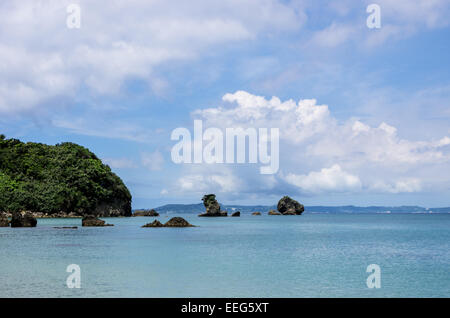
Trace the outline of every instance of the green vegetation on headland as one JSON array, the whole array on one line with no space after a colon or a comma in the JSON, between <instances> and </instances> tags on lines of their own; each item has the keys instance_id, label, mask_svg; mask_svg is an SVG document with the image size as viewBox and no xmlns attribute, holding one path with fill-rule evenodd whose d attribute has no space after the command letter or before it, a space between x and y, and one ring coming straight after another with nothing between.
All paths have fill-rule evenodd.
<instances>
[{"instance_id":1,"label":"green vegetation on headland","mask_svg":"<svg viewBox=\"0 0 450 318\"><path fill-rule=\"evenodd\" d=\"M25 211L39 212L50 215L61 214L85 215L90 214L101 216L131 216L131 194L120 178L111 171L110 167L102 163L98 157L87 149L74 143L65 142L54 146L30 142L24 143L16 139L6 139L4 135L0 135L0 211L7 212Z\"/></svg>"}]
</instances>

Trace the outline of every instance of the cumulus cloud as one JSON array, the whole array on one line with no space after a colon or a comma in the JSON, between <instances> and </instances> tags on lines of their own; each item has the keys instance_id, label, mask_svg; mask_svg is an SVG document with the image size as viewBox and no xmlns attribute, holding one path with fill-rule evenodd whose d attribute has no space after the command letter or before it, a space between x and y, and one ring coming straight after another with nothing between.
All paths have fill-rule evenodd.
<instances>
[{"instance_id":1,"label":"cumulus cloud","mask_svg":"<svg viewBox=\"0 0 450 318\"><path fill-rule=\"evenodd\" d=\"M193 118L204 120L204 128L215 127L223 129L241 127L264 127L269 128L278 127L280 131L280 174L273 176L273 183L257 175L257 170L247 173L254 173L252 184L270 186L274 189L282 189L289 190L288 185L305 194L316 194L332 192L357 192L396 193L421 191L423 178L428 178L427 183L433 183L432 176L439 167L448 167L450 160L450 138L446 136L433 140L412 140L400 137L397 128L384 122L375 127L357 119L337 120L331 113L328 105L319 105L314 98L296 101L290 100L282 101L277 97L266 98L243 91L223 95L223 104L214 108L198 109L193 112ZM209 178L210 184L214 178L198 176L184 180L187 189L195 184L208 184L203 178ZM243 183L240 185L242 191L265 191ZM213 172L204 171L207 176Z\"/></svg>"},{"instance_id":2,"label":"cumulus cloud","mask_svg":"<svg viewBox=\"0 0 450 318\"><path fill-rule=\"evenodd\" d=\"M336 192L357 191L361 189L361 182L358 176L353 175L345 171L337 164L336 164L328 168L324 168L319 171L313 171L306 175L298 175L290 173L284 178L287 182L300 188L302 191L315 193L326 192Z\"/></svg>"},{"instance_id":3,"label":"cumulus cloud","mask_svg":"<svg viewBox=\"0 0 450 318\"><path fill-rule=\"evenodd\" d=\"M314 135L326 130L328 125L335 121L329 115L328 105L317 105L315 99L307 99L301 100L297 103L291 99L283 102L277 97L273 97L269 100L261 96L254 95L244 91L238 91L234 94L228 93L223 96L223 101L228 102L227 106L193 111L194 116L199 117L205 121L207 125L218 127L245 127L249 126L271 128L280 128L283 132L280 137L295 143L300 142ZM234 107L229 107L229 105L234 105Z\"/></svg>"}]
</instances>

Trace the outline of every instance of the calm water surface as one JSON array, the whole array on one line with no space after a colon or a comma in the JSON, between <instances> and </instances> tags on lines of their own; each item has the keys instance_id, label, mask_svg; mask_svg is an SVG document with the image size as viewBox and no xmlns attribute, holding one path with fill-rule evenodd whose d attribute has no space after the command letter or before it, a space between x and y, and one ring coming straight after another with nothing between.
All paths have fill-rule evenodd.
<instances>
[{"instance_id":1,"label":"calm water surface","mask_svg":"<svg viewBox=\"0 0 450 318\"><path fill-rule=\"evenodd\" d=\"M114 223L115 227L95 228L81 228L81 219L39 219L37 228L0 228L0 297L450 297L450 215L424 214L337 214L305 214L301 216L256 216L244 215L239 218L200 218L195 215L181 215L198 228L139 228L154 219L149 217L125 218L104 218L109 223ZM378 264L381 268L381 289L368 289L366 267L370 264ZM78 264L81 269L81 289L69 289L66 285L68 264ZM52 227L78 225L76 230L52 228ZM169 217L161 216L159 220L165 222Z\"/></svg>"}]
</instances>

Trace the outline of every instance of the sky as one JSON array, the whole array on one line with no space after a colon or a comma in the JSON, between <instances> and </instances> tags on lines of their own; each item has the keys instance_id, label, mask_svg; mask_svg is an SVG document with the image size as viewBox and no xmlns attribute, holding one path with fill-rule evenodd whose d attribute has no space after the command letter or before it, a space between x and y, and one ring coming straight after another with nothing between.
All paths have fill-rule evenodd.
<instances>
[{"instance_id":1,"label":"sky","mask_svg":"<svg viewBox=\"0 0 450 318\"><path fill-rule=\"evenodd\" d=\"M199 203L205 193L215 193L220 202L228 204L275 204L281 196L288 195L307 205L419 205L427 207L450 206L450 2L445 0L386 0L356 1L270 0L114 1L52 1L5 0L0 2L0 132L11 138L50 144L71 141L89 148L121 177L132 193L134 208L149 208L170 203ZM225 132L227 128L279 128L279 168L275 174L260 174L260 163L173 163L171 152L177 141L170 138L174 129L184 127L193 134L194 120L202 120L203 129L212 128ZM380 8L380 28L369 28L366 21L372 13L365 10L372 3Z\"/></svg>"}]
</instances>

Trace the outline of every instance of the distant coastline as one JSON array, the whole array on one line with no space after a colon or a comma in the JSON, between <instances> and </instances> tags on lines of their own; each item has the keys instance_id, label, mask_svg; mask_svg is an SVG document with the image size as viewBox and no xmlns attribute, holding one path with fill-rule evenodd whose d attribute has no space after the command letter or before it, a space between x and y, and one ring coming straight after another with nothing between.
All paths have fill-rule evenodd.
<instances>
[{"instance_id":1,"label":"distant coastline","mask_svg":"<svg viewBox=\"0 0 450 318\"><path fill-rule=\"evenodd\" d=\"M305 206L305 213L328 213L332 214L339 213L380 213L390 214L409 213L437 213L441 214L450 213L450 207L427 208L419 206L374 206L362 207L349 205L347 206ZM153 208L159 213L165 214L176 213L197 213L204 210L202 202L197 204L169 204ZM276 209L276 205L231 205L221 204L222 209L230 213L234 211L240 211L241 213L266 212L272 209Z\"/></svg>"}]
</instances>

